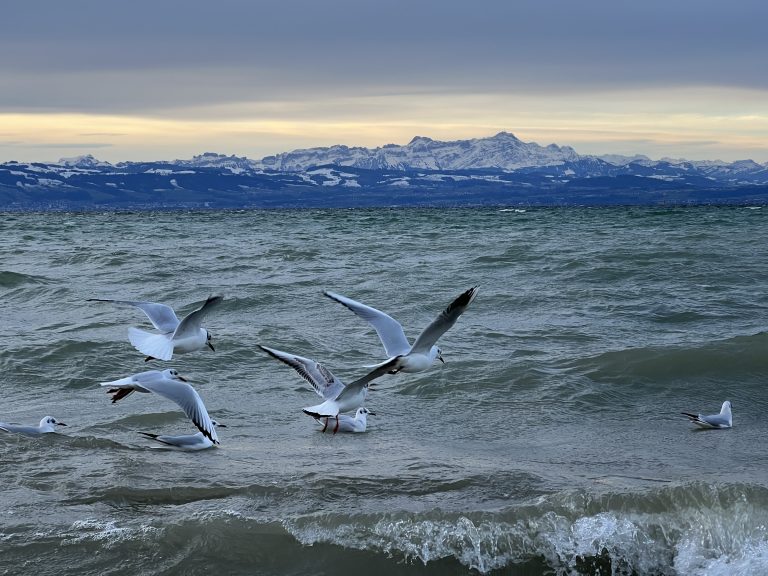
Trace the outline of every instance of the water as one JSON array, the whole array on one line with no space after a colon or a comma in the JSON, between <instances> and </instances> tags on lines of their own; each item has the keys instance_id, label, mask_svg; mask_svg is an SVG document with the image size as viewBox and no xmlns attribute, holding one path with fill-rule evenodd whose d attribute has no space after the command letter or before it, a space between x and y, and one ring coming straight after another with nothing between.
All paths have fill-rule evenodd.
<instances>
[{"instance_id":1,"label":"water","mask_svg":"<svg viewBox=\"0 0 768 576\"><path fill-rule=\"evenodd\" d=\"M689 208L543 209L524 212L493 209L197 212L1 215L0 224L0 293L2 297L0 421L34 423L49 413L70 426L40 439L0 435L0 574L337 574L352 570L374 575L451 574L764 574L768 571L767 336L768 300L768 213L766 208ZM477 283L481 289L474 303L440 342L447 363L422 373L386 377L369 396L369 432L359 435L323 435L300 409L319 400L297 373L258 350L259 343L318 359L347 382L365 373L361 366L385 359L376 335L364 322L320 293L327 288L381 308L400 320L411 339L458 294ZM195 432L178 407L159 397L135 394L113 406L98 383L147 369L142 356L127 342L127 326L148 327L140 311L87 302L88 298L146 299L170 303L182 314L215 292L226 300L206 322L217 350L176 357L171 364L194 382L214 418L226 423L220 448L189 454L157 449L137 431L177 434ZM725 398L733 402L734 429L696 432L679 411L716 412Z\"/></svg>"}]
</instances>

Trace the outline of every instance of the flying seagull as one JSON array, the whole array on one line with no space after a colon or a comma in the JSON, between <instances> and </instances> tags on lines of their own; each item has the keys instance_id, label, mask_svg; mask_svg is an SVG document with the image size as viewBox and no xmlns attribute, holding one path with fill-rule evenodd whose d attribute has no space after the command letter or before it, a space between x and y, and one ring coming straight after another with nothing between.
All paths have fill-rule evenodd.
<instances>
[{"instance_id":1,"label":"flying seagull","mask_svg":"<svg viewBox=\"0 0 768 576\"><path fill-rule=\"evenodd\" d=\"M361 378L347 385L333 375L325 366L313 360L264 346L258 346L268 354L293 368L303 377L324 400L321 404L303 408L303 412L318 419L326 417L335 419L334 431L338 431L340 424L339 414L345 412L356 410L362 406L366 399L369 383L389 370L390 366L386 364L376 368Z\"/></svg>"},{"instance_id":2,"label":"flying seagull","mask_svg":"<svg viewBox=\"0 0 768 576\"><path fill-rule=\"evenodd\" d=\"M446 331L452 327L476 296L479 287L475 286L461 294L426 327L411 346L400 323L381 311L341 295L325 290L324 295L340 303L371 324L377 333L389 358L386 362L368 367L376 367L393 362L389 373L406 372L421 372L430 368L436 358L444 363L441 349L436 346L436 342Z\"/></svg>"},{"instance_id":3,"label":"flying seagull","mask_svg":"<svg viewBox=\"0 0 768 576\"><path fill-rule=\"evenodd\" d=\"M139 373L113 381L100 383L104 387L108 387L107 393L112 395L112 404L135 392L149 393L153 392L171 400L181 407L185 413L205 437L215 444L219 443L214 425L198 392L174 369L167 369L162 371L152 370Z\"/></svg>"},{"instance_id":4,"label":"flying seagull","mask_svg":"<svg viewBox=\"0 0 768 576\"><path fill-rule=\"evenodd\" d=\"M147 356L146 361L157 359L166 361L171 359L174 353L187 353L207 347L215 351L211 341L211 333L201 327L201 323L210 310L221 303L223 296L211 296L200 307L189 314L180 321L172 308L166 305L152 302L113 300L109 299L91 299L87 301L108 302L118 305L125 305L137 307L144 312L159 333L148 332L134 327L128 328L130 344Z\"/></svg>"}]
</instances>

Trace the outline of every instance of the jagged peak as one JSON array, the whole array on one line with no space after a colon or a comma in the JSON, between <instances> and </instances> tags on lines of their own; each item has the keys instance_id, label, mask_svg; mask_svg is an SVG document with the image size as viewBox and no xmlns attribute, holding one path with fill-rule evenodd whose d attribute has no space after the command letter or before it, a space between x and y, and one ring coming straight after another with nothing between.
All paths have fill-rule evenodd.
<instances>
[{"instance_id":1,"label":"jagged peak","mask_svg":"<svg viewBox=\"0 0 768 576\"><path fill-rule=\"evenodd\" d=\"M420 136L416 136L406 145L408 146L412 146L416 144L426 144L435 142L436 141L428 137Z\"/></svg>"},{"instance_id":2,"label":"jagged peak","mask_svg":"<svg viewBox=\"0 0 768 576\"><path fill-rule=\"evenodd\" d=\"M61 158L58 162L59 165L70 167L85 167L106 166L111 165L107 162L100 161L91 154L87 154L74 157Z\"/></svg>"},{"instance_id":3,"label":"jagged peak","mask_svg":"<svg viewBox=\"0 0 768 576\"><path fill-rule=\"evenodd\" d=\"M513 134L513 133L505 131L501 131L491 138L494 139L508 139L520 142L522 141Z\"/></svg>"}]
</instances>

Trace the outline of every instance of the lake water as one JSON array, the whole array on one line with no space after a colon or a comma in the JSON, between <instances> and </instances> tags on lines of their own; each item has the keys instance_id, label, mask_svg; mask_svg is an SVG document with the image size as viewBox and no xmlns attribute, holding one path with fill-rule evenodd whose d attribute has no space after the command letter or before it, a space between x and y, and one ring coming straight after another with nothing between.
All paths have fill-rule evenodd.
<instances>
[{"instance_id":1,"label":"lake water","mask_svg":"<svg viewBox=\"0 0 768 576\"><path fill-rule=\"evenodd\" d=\"M329 574L665 574L761 575L768 573L768 334L768 207L696 208L480 209L0 214L1 375L0 422L36 423L47 413L69 424L58 434L35 438L0 433L0 574L76 575ZM382 377L366 402L373 411L366 434L325 435L301 409L320 400L297 373L258 350L258 343L319 360L346 382L366 374L363 366L386 359L375 332L361 319L321 294L327 288L394 315L412 340L456 296L473 285L480 285L477 299L439 343L446 361L426 372ZM139 431L182 435L196 430L174 403L151 394L135 394L113 405L99 383L148 369L174 367L195 384L213 418L225 423L220 447L192 454L155 448ZM91 297L159 301L186 313L211 294L222 294L226 301L205 320L217 352L202 351L148 364L126 339L128 326L151 328L141 311L85 301ZM725 399L733 402L734 428L699 432L679 412L717 412Z\"/></svg>"}]
</instances>

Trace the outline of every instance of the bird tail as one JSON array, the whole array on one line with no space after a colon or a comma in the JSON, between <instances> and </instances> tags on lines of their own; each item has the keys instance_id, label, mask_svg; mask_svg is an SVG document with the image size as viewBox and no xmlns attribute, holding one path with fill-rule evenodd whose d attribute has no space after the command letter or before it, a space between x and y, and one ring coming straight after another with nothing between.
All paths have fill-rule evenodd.
<instances>
[{"instance_id":1,"label":"bird tail","mask_svg":"<svg viewBox=\"0 0 768 576\"><path fill-rule=\"evenodd\" d=\"M392 363L393 369L397 360L401 356L394 356L382 362L376 364L366 365L362 366L365 368L372 369L376 369Z\"/></svg>"},{"instance_id":2,"label":"bird tail","mask_svg":"<svg viewBox=\"0 0 768 576\"><path fill-rule=\"evenodd\" d=\"M161 360L171 360L173 352L173 345L170 339L164 334L156 334L144 331L133 327L128 328L129 336L129 340L134 347L147 356Z\"/></svg>"},{"instance_id":3,"label":"bird tail","mask_svg":"<svg viewBox=\"0 0 768 576\"><path fill-rule=\"evenodd\" d=\"M334 413L329 413L328 409L324 409L321 413L319 410L322 405L317 405L301 409L304 413L313 417L317 419L327 417L333 417L335 418L338 414L338 412Z\"/></svg>"}]
</instances>

